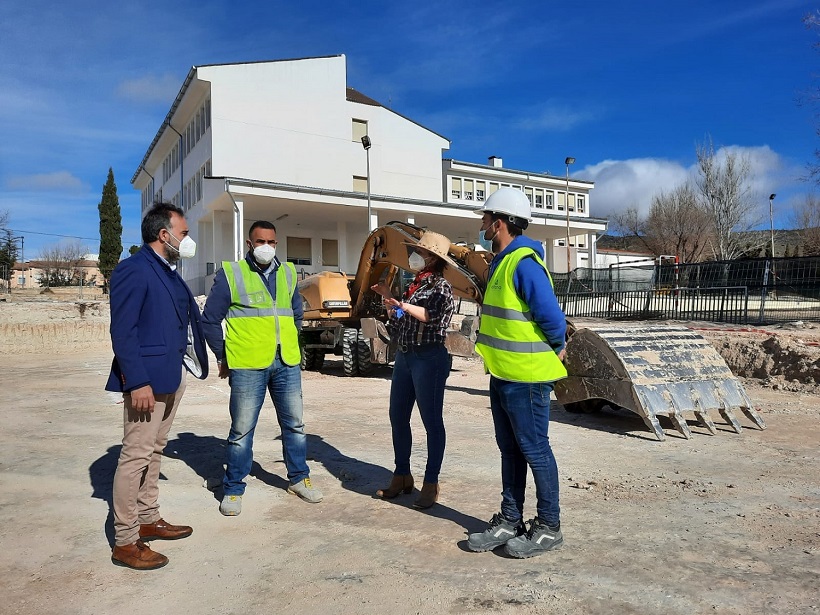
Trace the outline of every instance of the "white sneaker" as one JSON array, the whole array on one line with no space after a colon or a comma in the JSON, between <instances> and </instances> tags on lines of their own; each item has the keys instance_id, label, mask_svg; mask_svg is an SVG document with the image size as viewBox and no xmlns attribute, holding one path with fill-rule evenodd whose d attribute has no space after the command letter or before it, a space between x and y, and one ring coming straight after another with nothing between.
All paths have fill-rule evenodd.
<instances>
[{"instance_id":1,"label":"white sneaker","mask_svg":"<svg viewBox=\"0 0 820 615\"><path fill-rule=\"evenodd\" d=\"M322 501L323 495L319 489L313 487L310 478L308 477L297 483L291 484L288 488L288 492L297 496L310 503L318 503Z\"/></svg>"},{"instance_id":2,"label":"white sneaker","mask_svg":"<svg viewBox=\"0 0 820 615\"><path fill-rule=\"evenodd\" d=\"M242 499L242 495L232 495L230 496L224 496L222 501L221 501L219 509L221 513L226 516L236 516L241 513Z\"/></svg>"}]
</instances>

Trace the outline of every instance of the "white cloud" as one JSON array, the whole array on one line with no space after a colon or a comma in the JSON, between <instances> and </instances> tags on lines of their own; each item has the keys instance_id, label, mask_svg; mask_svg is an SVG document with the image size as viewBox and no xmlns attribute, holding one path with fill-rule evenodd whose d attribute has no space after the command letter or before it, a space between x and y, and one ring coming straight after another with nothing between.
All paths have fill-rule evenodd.
<instances>
[{"instance_id":1,"label":"white cloud","mask_svg":"<svg viewBox=\"0 0 820 615\"><path fill-rule=\"evenodd\" d=\"M635 207L643 214L647 214L653 196L661 190L668 190L685 181L689 173L688 169L676 162L663 159L645 158L622 160L607 160L584 168L574 175L579 178L596 182L591 197L591 212L596 217L607 217L614 213L622 212L630 207Z\"/></svg>"},{"instance_id":2,"label":"white cloud","mask_svg":"<svg viewBox=\"0 0 820 615\"><path fill-rule=\"evenodd\" d=\"M520 118L513 122L513 127L529 131L565 131L576 127L581 124L596 120L600 113L592 108L580 108L567 104L562 104L551 100L526 112Z\"/></svg>"},{"instance_id":3,"label":"white cloud","mask_svg":"<svg viewBox=\"0 0 820 615\"><path fill-rule=\"evenodd\" d=\"M641 214L647 214L653 197L662 191L668 192L690 178L694 178L697 172L696 162L686 166L678 162L659 158L641 158L624 160L606 160L579 170L576 176L596 183L591 198L591 211L595 217L606 217L623 211L630 207L636 207ZM741 146L734 145L719 148L715 152L716 160L724 160L728 153L747 158L750 166L749 182L754 199L763 204L770 193L791 191L798 183L795 178L799 176L799 170L785 162L782 156L767 146Z\"/></svg>"},{"instance_id":4,"label":"white cloud","mask_svg":"<svg viewBox=\"0 0 820 615\"><path fill-rule=\"evenodd\" d=\"M161 76L149 75L120 82L117 88L117 95L126 99L142 103L166 103L175 99L181 84L179 77L170 74L166 74Z\"/></svg>"},{"instance_id":5,"label":"white cloud","mask_svg":"<svg viewBox=\"0 0 820 615\"><path fill-rule=\"evenodd\" d=\"M66 170L52 173L10 176L6 182L6 187L11 190L28 191L65 191L78 192L85 189L84 182Z\"/></svg>"}]
</instances>

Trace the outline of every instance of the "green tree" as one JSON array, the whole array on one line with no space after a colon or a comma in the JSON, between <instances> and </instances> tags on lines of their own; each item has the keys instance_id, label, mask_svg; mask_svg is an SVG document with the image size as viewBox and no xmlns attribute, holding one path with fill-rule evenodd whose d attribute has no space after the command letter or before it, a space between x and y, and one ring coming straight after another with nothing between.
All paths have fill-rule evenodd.
<instances>
[{"instance_id":1,"label":"green tree","mask_svg":"<svg viewBox=\"0 0 820 615\"><path fill-rule=\"evenodd\" d=\"M11 230L7 227L9 216L7 210L0 213L0 276L5 283L4 286L8 289L13 272L12 269L18 257L18 246Z\"/></svg>"},{"instance_id":2,"label":"green tree","mask_svg":"<svg viewBox=\"0 0 820 615\"><path fill-rule=\"evenodd\" d=\"M122 243L122 217L112 168L109 168L108 176L102 192L102 198L98 206L100 223L99 222L100 235L99 268L104 281L103 288L107 292L110 275L120 259L123 248Z\"/></svg>"},{"instance_id":3,"label":"green tree","mask_svg":"<svg viewBox=\"0 0 820 615\"><path fill-rule=\"evenodd\" d=\"M136 254L141 248L141 246L135 245L131 245L129 249L129 254L132 255Z\"/></svg>"}]
</instances>

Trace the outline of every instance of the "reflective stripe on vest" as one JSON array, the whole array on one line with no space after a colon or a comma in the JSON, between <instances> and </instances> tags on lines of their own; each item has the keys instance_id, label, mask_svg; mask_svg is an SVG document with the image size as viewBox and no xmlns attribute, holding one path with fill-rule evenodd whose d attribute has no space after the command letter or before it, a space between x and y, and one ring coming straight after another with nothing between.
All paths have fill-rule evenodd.
<instances>
[{"instance_id":1,"label":"reflective stripe on vest","mask_svg":"<svg viewBox=\"0 0 820 615\"><path fill-rule=\"evenodd\" d=\"M296 272L292 263L281 264L275 273L276 293L276 305L261 275L251 269L246 260L236 262L223 262L222 266L231 291L231 303L226 318L226 331L225 350L228 367L239 369L261 369L270 366L273 362L278 344L283 362L289 365L297 365L301 359L292 306L292 298L296 288Z\"/></svg>"},{"instance_id":2,"label":"reflective stripe on vest","mask_svg":"<svg viewBox=\"0 0 820 615\"><path fill-rule=\"evenodd\" d=\"M550 285L552 281L543 261L532 248L523 247L515 250L503 258L495 270L487 286L476 344L476 352L483 357L487 371L497 378L517 382L546 382L560 379L567 376L565 368L547 341L543 332L534 320L528 306L516 293L513 280L516 268L523 258L533 258L545 269Z\"/></svg>"}]
</instances>

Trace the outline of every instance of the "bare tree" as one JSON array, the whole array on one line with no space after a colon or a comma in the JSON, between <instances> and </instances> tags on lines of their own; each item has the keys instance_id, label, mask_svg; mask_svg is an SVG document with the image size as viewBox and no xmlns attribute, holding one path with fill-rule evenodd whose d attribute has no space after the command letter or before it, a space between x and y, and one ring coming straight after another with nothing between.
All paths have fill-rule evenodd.
<instances>
[{"instance_id":1,"label":"bare tree","mask_svg":"<svg viewBox=\"0 0 820 615\"><path fill-rule=\"evenodd\" d=\"M651 251L645 235L645 221L640 215L636 206L631 206L622 212L612 215L610 219L610 227L613 233L613 237L619 237L619 243L618 248L625 250L634 249L635 245L638 244Z\"/></svg>"},{"instance_id":2,"label":"bare tree","mask_svg":"<svg viewBox=\"0 0 820 615\"><path fill-rule=\"evenodd\" d=\"M803 254L805 256L820 256L820 200L813 193L806 196L805 201L798 206L795 211L794 221L799 233Z\"/></svg>"},{"instance_id":3,"label":"bare tree","mask_svg":"<svg viewBox=\"0 0 820 615\"><path fill-rule=\"evenodd\" d=\"M40 252L39 265L43 272L39 280L42 287L74 285L84 281L86 273L80 265L84 256L87 252L87 248L78 241L67 243L59 243L54 246L45 248Z\"/></svg>"},{"instance_id":4,"label":"bare tree","mask_svg":"<svg viewBox=\"0 0 820 615\"><path fill-rule=\"evenodd\" d=\"M697 176L695 180L696 191L703 210L708 216L711 228L711 246L712 255L715 260L732 260L742 253L744 249L740 233L751 230L760 221L758 209L750 186L751 174L751 166L748 156L724 149L720 156L715 152L711 137L706 142L697 146Z\"/></svg>"},{"instance_id":5,"label":"bare tree","mask_svg":"<svg viewBox=\"0 0 820 615\"><path fill-rule=\"evenodd\" d=\"M676 255L680 262L687 263L702 261L709 244L710 219L699 205L697 195L690 183L684 183L668 193L662 192L654 196L644 227L648 243L656 255Z\"/></svg>"}]
</instances>

